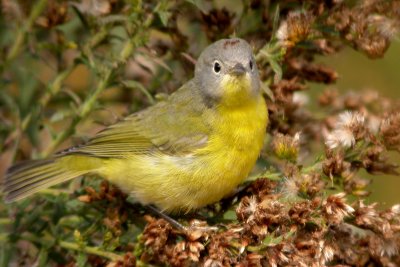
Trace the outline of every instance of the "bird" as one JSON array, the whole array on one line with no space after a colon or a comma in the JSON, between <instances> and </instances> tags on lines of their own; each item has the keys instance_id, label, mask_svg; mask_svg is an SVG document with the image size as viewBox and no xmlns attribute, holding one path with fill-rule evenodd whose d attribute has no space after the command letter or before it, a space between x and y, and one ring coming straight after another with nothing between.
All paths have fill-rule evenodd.
<instances>
[{"instance_id":1,"label":"bird","mask_svg":"<svg viewBox=\"0 0 400 267\"><path fill-rule=\"evenodd\" d=\"M145 205L152 205L164 212L173 213L194 211L209 204L217 202L230 193L247 177L254 166L263 146L268 120L267 106L262 93L259 73L252 48L247 41L239 38L220 39L204 49L196 63L193 77L165 99L151 106L132 114L100 131L84 144L64 150L44 159L23 161L9 168L5 175L3 187L4 198L7 203L25 198L45 188L88 174L97 174L110 182Z\"/></svg>"}]
</instances>

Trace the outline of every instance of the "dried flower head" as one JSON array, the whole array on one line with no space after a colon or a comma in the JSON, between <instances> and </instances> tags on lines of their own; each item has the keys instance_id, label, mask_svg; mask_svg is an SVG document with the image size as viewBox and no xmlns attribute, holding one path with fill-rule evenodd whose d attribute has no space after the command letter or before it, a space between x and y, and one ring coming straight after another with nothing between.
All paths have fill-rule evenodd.
<instances>
[{"instance_id":1,"label":"dried flower head","mask_svg":"<svg viewBox=\"0 0 400 267\"><path fill-rule=\"evenodd\" d=\"M323 106L333 106L333 107L337 106L338 95L338 91L335 89L331 88L327 88L327 89L323 91L318 100L320 105Z\"/></svg>"},{"instance_id":2,"label":"dried flower head","mask_svg":"<svg viewBox=\"0 0 400 267\"><path fill-rule=\"evenodd\" d=\"M13 19L18 21L22 19L24 16L23 11L18 1L8 0L2 0L1 3L1 9L2 15L3 15L8 19Z\"/></svg>"},{"instance_id":3,"label":"dried flower head","mask_svg":"<svg viewBox=\"0 0 400 267\"><path fill-rule=\"evenodd\" d=\"M396 150L400 152L400 112L399 112L391 114L387 119L386 119L381 123L380 132L382 136L385 147L390 150Z\"/></svg>"},{"instance_id":4,"label":"dried flower head","mask_svg":"<svg viewBox=\"0 0 400 267\"><path fill-rule=\"evenodd\" d=\"M400 204L395 204L397 205L393 205L390 210L390 212L394 215L392 216L396 216L400 215Z\"/></svg>"},{"instance_id":5,"label":"dried flower head","mask_svg":"<svg viewBox=\"0 0 400 267\"><path fill-rule=\"evenodd\" d=\"M224 232L215 234L211 238L208 245L208 254L205 260L205 266L231 266L238 262L238 255L237 251L231 244L236 241L237 242L240 238L241 233L232 228Z\"/></svg>"},{"instance_id":6,"label":"dried flower head","mask_svg":"<svg viewBox=\"0 0 400 267\"><path fill-rule=\"evenodd\" d=\"M244 197L241 201L237 209L236 208L236 213L239 219L248 223L253 220L259 204L255 196L250 196L252 197Z\"/></svg>"},{"instance_id":7,"label":"dried flower head","mask_svg":"<svg viewBox=\"0 0 400 267\"><path fill-rule=\"evenodd\" d=\"M308 60L302 59L294 58L288 61L288 66L287 75L296 75L293 77L301 77L301 78L309 81L321 83L330 84L336 81L338 77L337 72L333 69L324 65L315 63Z\"/></svg>"},{"instance_id":8,"label":"dried flower head","mask_svg":"<svg viewBox=\"0 0 400 267\"><path fill-rule=\"evenodd\" d=\"M359 178L361 177L347 177L344 181L344 188L345 192L350 193L356 196L362 197L366 197L371 193L365 189L371 182L370 180Z\"/></svg>"},{"instance_id":9,"label":"dried flower head","mask_svg":"<svg viewBox=\"0 0 400 267\"><path fill-rule=\"evenodd\" d=\"M369 117L368 115L367 125L368 131L373 134L375 135L378 134L381 126L381 118L372 114Z\"/></svg>"},{"instance_id":10,"label":"dried flower head","mask_svg":"<svg viewBox=\"0 0 400 267\"><path fill-rule=\"evenodd\" d=\"M357 225L369 227L374 225L380 222L379 216L377 211L376 210L377 203L373 203L369 205L365 205L363 201L359 201L358 206L355 210L354 215L355 217L355 221Z\"/></svg>"},{"instance_id":11,"label":"dried flower head","mask_svg":"<svg viewBox=\"0 0 400 267\"><path fill-rule=\"evenodd\" d=\"M225 8L219 9L211 9L207 14L203 13L201 15L203 21L203 25L205 28L205 32L210 40L215 40L223 36L229 35L234 30L234 26L233 21L234 23L235 14L231 13L229 10Z\"/></svg>"},{"instance_id":12,"label":"dried flower head","mask_svg":"<svg viewBox=\"0 0 400 267\"><path fill-rule=\"evenodd\" d=\"M324 240L320 240L318 243L318 249L316 254L316 258L319 259L319 264L320 262L321 266L326 266L326 264L330 262L333 258L335 254L335 249L328 243Z\"/></svg>"},{"instance_id":13,"label":"dried flower head","mask_svg":"<svg viewBox=\"0 0 400 267\"><path fill-rule=\"evenodd\" d=\"M288 216L289 215L291 220L297 224L301 226L304 226L307 222L311 221L311 215L320 203L321 202L317 199L312 200L314 201L305 200L307 201L298 202L294 203L294 204L290 209L288 212Z\"/></svg>"},{"instance_id":14,"label":"dried flower head","mask_svg":"<svg viewBox=\"0 0 400 267\"><path fill-rule=\"evenodd\" d=\"M390 43L388 40L383 38L374 36L368 39L362 39L357 41L356 43L359 49L367 54L367 56L374 59L375 58L379 58L383 57L383 56L389 47Z\"/></svg>"},{"instance_id":15,"label":"dried flower head","mask_svg":"<svg viewBox=\"0 0 400 267\"><path fill-rule=\"evenodd\" d=\"M364 123L365 119L364 116L359 113L355 113L347 111L346 112L339 114L337 124L336 122L335 128L332 132L327 135L325 143L329 149L334 149L338 147L348 148L354 146L357 140L361 139L365 134L365 130Z\"/></svg>"},{"instance_id":16,"label":"dried flower head","mask_svg":"<svg viewBox=\"0 0 400 267\"><path fill-rule=\"evenodd\" d=\"M351 130L347 128L343 128L341 129L337 129L327 135L325 143L328 148L330 149L334 149L338 147L349 148L355 145L355 139L353 134Z\"/></svg>"},{"instance_id":17,"label":"dried flower head","mask_svg":"<svg viewBox=\"0 0 400 267\"><path fill-rule=\"evenodd\" d=\"M266 259L269 264L269 266L275 267L284 265L289 262L289 258L285 255L287 253L286 249L287 249L285 245L283 244L278 244L280 245L269 246L266 251Z\"/></svg>"},{"instance_id":18,"label":"dried flower head","mask_svg":"<svg viewBox=\"0 0 400 267\"><path fill-rule=\"evenodd\" d=\"M286 20L282 22L277 31L276 36L279 41L284 45L282 46L292 47L297 43L301 41L306 40L311 32L311 27L314 21L314 16L306 12L296 11L298 12L290 12L288 15Z\"/></svg>"},{"instance_id":19,"label":"dried flower head","mask_svg":"<svg viewBox=\"0 0 400 267\"><path fill-rule=\"evenodd\" d=\"M180 241L175 245L173 250L172 253L172 262L171 260L172 265L177 266L183 266L189 262L199 262L200 254L200 252L204 250L204 246L201 242L195 241Z\"/></svg>"},{"instance_id":20,"label":"dried flower head","mask_svg":"<svg viewBox=\"0 0 400 267\"><path fill-rule=\"evenodd\" d=\"M294 92L293 95L293 100L292 98L293 103L294 103L301 107L302 106L306 106L309 102L310 100L308 95L302 92Z\"/></svg>"},{"instance_id":21,"label":"dried flower head","mask_svg":"<svg viewBox=\"0 0 400 267\"><path fill-rule=\"evenodd\" d=\"M298 195L299 191L299 187L297 179L291 177L289 178L284 178L281 189L281 192L284 198L291 199L295 199Z\"/></svg>"},{"instance_id":22,"label":"dried flower head","mask_svg":"<svg viewBox=\"0 0 400 267\"><path fill-rule=\"evenodd\" d=\"M349 128L354 130L363 127L365 119L363 115L359 113L349 112L351 111L346 111L343 113L339 114L338 125L338 127L345 128Z\"/></svg>"},{"instance_id":23,"label":"dried flower head","mask_svg":"<svg viewBox=\"0 0 400 267\"><path fill-rule=\"evenodd\" d=\"M62 2L62 3L55 1L49 1L49 4L47 8L46 13L42 16L39 17L36 21L37 24L45 28L51 28L64 23L67 19L68 11L68 6L67 2Z\"/></svg>"},{"instance_id":24,"label":"dried flower head","mask_svg":"<svg viewBox=\"0 0 400 267\"><path fill-rule=\"evenodd\" d=\"M344 171L347 164L344 160L344 155L341 153L329 153L327 158L323 163L323 170L324 174L330 177L337 175L342 175L340 174Z\"/></svg>"},{"instance_id":25,"label":"dried flower head","mask_svg":"<svg viewBox=\"0 0 400 267\"><path fill-rule=\"evenodd\" d=\"M262 260L263 260L265 256L261 255L257 253L249 253L248 255L247 253L246 259L250 267L251 266L262 266Z\"/></svg>"},{"instance_id":26,"label":"dried flower head","mask_svg":"<svg viewBox=\"0 0 400 267\"><path fill-rule=\"evenodd\" d=\"M310 172L312 173L303 174L301 177L300 192L311 197L315 197L320 191L324 189L325 185L325 181L321 178L321 174L318 172Z\"/></svg>"},{"instance_id":27,"label":"dried flower head","mask_svg":"<svg viewBox=\"0 0 400 267\"><path fill-rule=\"evenodd\" d=\"M389 162L387 156L384 155L385 148L381 145L374 145L364 150L361 156L362 163L362 167L366 169L369 173L381 173L397 175L398 174L397 170L398 166L398 164Z\"/></svg>"},{"instance_id":28,"label":"dried flower head","mask_svg":"<svg viewBox=\"0 0 400 267\"><path fill-rule=\"evenodd\" d=\"M172 227L169 223L162 219L157 220L150 216L144 216L148 223L145 228L142 235L141 239L145 247L149 249L151 254L153 254L156 259L161 262L167 261L168 257L169 251L165 251L170 247L167 246L167 242L169 238L173 231Z\"/></svg>"},{"instance_id":29,"label":"dried flower head","mask_svg":"<svg viewBox=\"0 0 400 267\"><path fill-rule=\"evenodd\" d=\"M272 143L272 147L273 151L278 158L287 160L293 162L295 162L297 159L299 151L300 135L300 131L293 136L293 137L279 133L275 135L273 140Z\"/></svg>"},{"instance_id":30,"label":"dried flower head","mask_svg":"<svg viewBox=\"0 0 400 267\"><path fill-rule=\"evenodd\" d=\"M111 4L111 0L81 0L80 3L72 3L76 8L80 10L80 12L94 16L102 16L110 13L112 5Z\"/></svg>"},{"instance_id":31,"label":"dried flower head","mask_svg":"<svg viewBox=\"0 0 400 267\"><path fill-rule=\"evenodd\" d=\"M375 14L368 17L368 21L372 24L377 28L377 30L382 37L390 40L394 38L399 34L400 30L400 22L399 18L396 19L387 17L382 15Z\"/></svg>"},{"instance_id":32,"label":"dried flower head","mask_svg":"<svg viewBox=\"0 0 400 267\"><path fill-rule=\"evenodd\" d=\"M332 224L338 224L342 222L344 218L350 215L354 212L354 208L347 204L346 201L344 192L333 195L330 195L327 199L323 201L322 205L323 211L323 213L328 222Z\"/></svg>"},{"instance_id":33,"label":"dried flower head","mask_svg":"<svg viewBox=\"0 0 400 267\"><path fill-rule=\"evenodd\" d=\"M397 256L399 252L399 240L391 239L379 239L381 243L381 245L380 256L383 257L385 256L390 257Z\"/></svg>"},{"instance_id":34,"label":"dried flower head","mask_svg":"<svg viewBox=\"0 0 400 267\"><path fill-rule=\"evenodd\" d=\"M137 266L136 259L134 255L130 252L127 252L123 257L123 259L107 264L107 267L133 267ZM100 265L102 264L93 264L93 266L101 266L105 264Z\"/></svg>"}]
</instances>

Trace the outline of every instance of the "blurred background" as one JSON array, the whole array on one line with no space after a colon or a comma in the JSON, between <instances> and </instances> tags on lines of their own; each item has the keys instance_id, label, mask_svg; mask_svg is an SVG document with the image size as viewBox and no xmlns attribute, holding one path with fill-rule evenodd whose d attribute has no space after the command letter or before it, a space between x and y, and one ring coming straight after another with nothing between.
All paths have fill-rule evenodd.
<instances>
[{"instance_id":1,"label":"blurred background","mask_svg":"<svg viewBox=\"0 0 400 267\"><path fill-rule=\"evenodd\" d=\"M350 48L346 48L338 54L323 58L319 58L320 62L333 67L338 72L339 77L336 83L333 87L344 93L351 91L365 91L376 90L383 96L394 99L400 99L400 42L398 40L393 42L383 58L376 59L372 60L364 55L357 52ZM362 176L374 180L369 188L373 192L369 198L369 202L379 202L384 207L388 207L400 202L400 177L392 175L384 175L374 176L367 173L363 172ZM311 94L314 98L325 86L313 84ZM393 153L392 156L394 161L400 164L400 157Z\"/></svg>"}]
</instances>

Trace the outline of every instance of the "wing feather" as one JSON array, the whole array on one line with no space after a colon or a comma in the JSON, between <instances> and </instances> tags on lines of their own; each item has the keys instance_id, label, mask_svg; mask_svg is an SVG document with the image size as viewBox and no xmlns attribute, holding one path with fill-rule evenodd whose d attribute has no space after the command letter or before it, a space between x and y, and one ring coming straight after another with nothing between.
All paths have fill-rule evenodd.
<instances>
[{"instance_id":1,"label":"wing feather","mask_svg":"<svg viewBox=\"0 0 400 267\"><path fill-rule=\"evenodd\" d=\"M127 117L123 120L101 131L86 144L82 146L70 149L64 154L79 153L89 154L96 157L107 157L116 158L125 157L133 153L138 154L147 154L158 150L170 154L183 154L190 153L196 149L206 145L211 128L208 124L204 112L207 108L199 94L195 92L192 82L191 81L173 94L166 100L144 110L133 114Z\"/></svg>"}]
</instances>

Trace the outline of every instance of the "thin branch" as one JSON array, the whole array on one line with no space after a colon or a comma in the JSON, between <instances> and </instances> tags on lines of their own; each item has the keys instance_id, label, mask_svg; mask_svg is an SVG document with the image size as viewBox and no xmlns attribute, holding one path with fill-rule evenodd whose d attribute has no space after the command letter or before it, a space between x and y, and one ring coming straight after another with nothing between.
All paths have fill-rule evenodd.
<instances>
[{"instance_id":1,"label":"thin branch","mask_svg":"<svg viewBox=\"0 0 400 267\"><path fill-rule=\"evenodd\" d=\"M17 36L13 45L9 51L7 55L5 65L6 65L17 57L20 53L25 43L26 37L29 31L31 30L32 26L36 20L42 12L46 6L47 2L47 0L39 0L38 2L33 5L33 8L27 21L20 29L17 34Z\"/></svg>"},{"instance_id":2,"label":"thin branch","mask_svg":"<svg viewBox=\"0 0 400 267\"><path fill-rule=\"evenodd\" d=\"M109 259L113 261L118 261L123 260L123 256L118 254L102 250L97 247L83 246L85 247L83 247L76 243L65 241L61 241L58 243L60 247L77 251L81 251L86 253L95 255L103 257Z\"/></svg>"}]
</instances>

